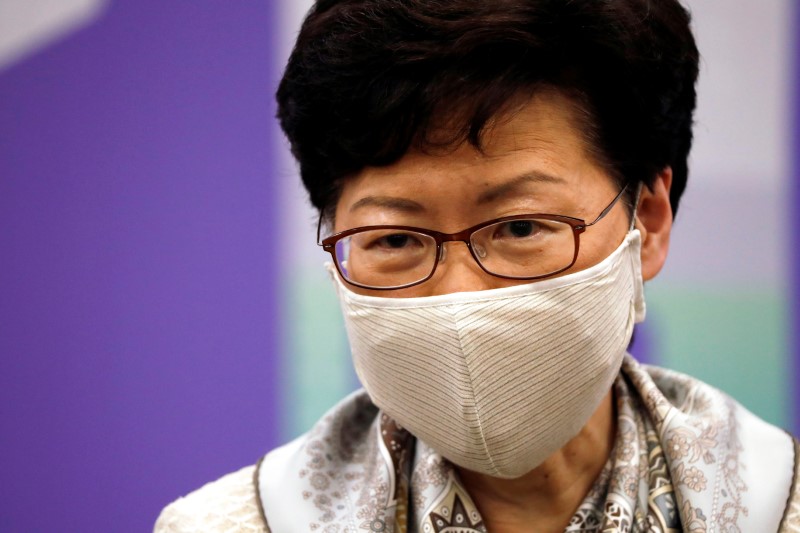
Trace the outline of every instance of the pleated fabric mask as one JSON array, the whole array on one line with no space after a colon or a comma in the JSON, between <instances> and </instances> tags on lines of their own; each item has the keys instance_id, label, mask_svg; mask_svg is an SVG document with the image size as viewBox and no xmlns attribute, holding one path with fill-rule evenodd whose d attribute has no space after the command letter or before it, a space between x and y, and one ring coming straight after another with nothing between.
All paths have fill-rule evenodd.
<instances>
[{"instance_id":1,"label":"pleated fabric mask","mask_svg":"<svg viewBox=\"0 0 800 533\"><path fill-rule=\"evenodd\" d=\"M455 465L498 478L516 478L532 470L579 433L609 391L621 365L635 323L644 320L645 311L640 260L641 234L634 228L610 256L590 268L561 277L499 289L412 298L394 298L359 295L348 288L330 264L342 308L356 373L376 406Z\"/></svg>"}]
</instances>

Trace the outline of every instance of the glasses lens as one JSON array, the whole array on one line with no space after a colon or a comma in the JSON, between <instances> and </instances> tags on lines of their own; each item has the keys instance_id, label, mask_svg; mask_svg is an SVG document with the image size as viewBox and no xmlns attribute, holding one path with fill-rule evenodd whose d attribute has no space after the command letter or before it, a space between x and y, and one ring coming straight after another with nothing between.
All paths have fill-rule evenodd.
<instances>
[{"instance_id":1,"label":"glasses lens","mask_svg":"<svg viewBox=\"0 0 800 533\"><path fill-rule=\"evenodd\" d=\"M480 263L488 271L494 274L516 278L529 278L548 275L563 270L572 264L575 252L575 241L572 227L566 223L552 220L531 218L500 222L483 228L474 233L471 238L471 244Z\"/></svg>"},{"instance_id":2,"label":"glasses lens","mask_svg":"<svg viewBox=\"0 0 800 533\"><path fill-rule=\"evenodd\" d=\"M436 260L436 241L427 235L410 231L395 229L373 229L363 231L343 238L336 242L335 255L340 272L346 280L364 286L378 288L387 288L407 285L427 278L433 270Z\"/></svg>"}]
</instances>

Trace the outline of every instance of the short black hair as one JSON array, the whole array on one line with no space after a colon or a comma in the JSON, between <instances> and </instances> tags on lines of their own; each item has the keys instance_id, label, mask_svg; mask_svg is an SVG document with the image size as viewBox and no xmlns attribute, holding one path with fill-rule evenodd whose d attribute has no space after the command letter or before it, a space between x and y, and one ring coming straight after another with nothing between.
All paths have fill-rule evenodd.
<instances>
[{"instance_id":1,"label":"short black hair","mask_svg":"<svg viewBox=\"0 0 800 533\"><path fill-rule=\"evenodd\" d=\"M304 22L277 92L278 118L288 138L312 204L322 212L337 202L339 181L369 166L385 166L399 160L415 142L422 148L437 143L428 136L437 119L456 120L456 133L448 142L454 145L467 141L480 149L481 135L489 121L522 97L552 86L570 98L582 112L584 134L593 153L619 183L652 185L659 171L672 167L671 207L675 214L687 180L699 59L688 12L677 0L317 0Z\"/></svg>"}]
</instances>

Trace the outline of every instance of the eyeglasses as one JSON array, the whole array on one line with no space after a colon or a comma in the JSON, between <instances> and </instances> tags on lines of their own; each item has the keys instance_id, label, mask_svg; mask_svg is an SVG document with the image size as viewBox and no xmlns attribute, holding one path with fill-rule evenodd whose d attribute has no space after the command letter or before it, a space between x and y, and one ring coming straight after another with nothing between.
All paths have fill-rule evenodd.
<instances>
[{"instance_id":1,"label":"eyeglasses","mask_svg":"<svg viewBox=\"0 0 800 533\"><path fill-rule=\"evenodd\" d=\"M344 280L353 285L366 289L387 290L410 287L424 282L431 278L445 253L444 242L464 242L475 261L488 274L505 279L534 280L550 277L569 269L577 261L580 245L580 234L604 218L624 194L627 185L614 198L595 220L589 223L575 217L547 214L522 214L493 219L452 234L417 227L393 225L364 226L342 231L320 241L321 216L317 228L317 244L330 253L337 269Z\"/></svg>"}]
</instances>

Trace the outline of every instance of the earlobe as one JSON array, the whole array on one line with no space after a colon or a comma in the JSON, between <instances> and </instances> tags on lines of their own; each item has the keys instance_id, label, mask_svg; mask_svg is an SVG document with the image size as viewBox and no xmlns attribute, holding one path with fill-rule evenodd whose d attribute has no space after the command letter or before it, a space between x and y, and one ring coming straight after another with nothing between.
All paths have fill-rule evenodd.
<instances>
[{"instance_id":1,"label":"earlobe","mask_svg":"<svg viewBox=\"0 0 800 533\"><path fill-rule=\"evenodd\" d=\"M636 227L640 230L642 237L641 258L643 279L647 281L655 277L659 272L665 263L668 251L673 218L669 197L672 180L672 171L671 167L667 167L659 172L652 187L643 186L636 212Z\"/></svg>"}]
</instances>

